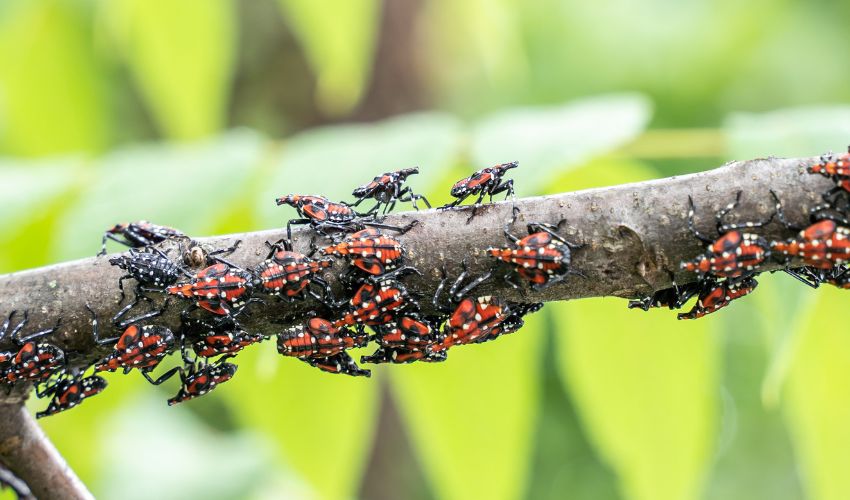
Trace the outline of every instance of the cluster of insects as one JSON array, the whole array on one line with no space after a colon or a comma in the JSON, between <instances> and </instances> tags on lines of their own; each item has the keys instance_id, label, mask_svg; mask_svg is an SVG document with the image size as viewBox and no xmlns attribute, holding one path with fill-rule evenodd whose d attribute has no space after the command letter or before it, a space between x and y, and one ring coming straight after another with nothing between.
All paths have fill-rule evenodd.
<instances>
[{"instance_id":1,"label":"cluster of insects","mask_svg":"<svg viewBox=\"0 0 850 500\"><path fill-rule=\"evenodd\" d=\"M831 179L836 185L822 194L823 202L809 210L807 224L797 225L788 222L780 198L774 191L770 191L775 207L774 213L767 220L733 224L726 223L725 218L739 203L741 196L740 191L735 200L715 215L717 237L710 237L697 230L694 221L695 206L689 197L688 226L695 237L707 245L706 252L689 261L681 262L681 270L696 273L698 281L681 286L676 285L630 303L628 307L646 310L658 307L679 309L693 297L697 295L697 302L690 311L678 315L678 319L696 319L712 313L753 292L758 284L756 277L760 272L760 268L769 258L784 265L785 272L814 289L824 283L850 290L850 274L847 266L850 261L850 224L846 212L850 206L850 152L838 156L823 155L818 163L807 168L809 173L822 175ZM775 218L787 228L798 233L795 237L780 241L769 241L752 231L770 223Z\"/></svg>"},{"instance_id":2,"label":"cluster of insects","mask_svg":"<svg viewBox=\"0 0 850 500\"><path fill-rule=\"evenodd\" d=\"M126 253L110 257L108 262L125 272L118 280L120 310L105 323L90 306L92 342L109 350L85 369L68 369L66 352L43 339L61 327L61 321L49 329L26 333L27 313L11 312L0 327L0 339L9 338L16 348L0 354L0 375L9 383L25 381L35 384L37 396L51 399L41 417L64 411L103 391L108 384L99 372L138 372L154 386L178 376L181 386L168 402L170 406L204 395L235 376L238 367L232 361L242 350L276 336L277 352L329 373L368 377L372 372L363 365L445 361L455 346L488 342L521 329L526 315L541 310L543 303L514 301L475 291L490 280L499 280L520 290L540 290L583 273L573 268L573 255L585 246L564 236L560 224L528 223L525 236L510 232L519 212L514 205L513 217L504 228L505 245L484 250L492 262L490 270L475 276L463 261L461 273L451 278L445 268L439 269L442 278L433 295L411 289L408 278L423 274L411 264L402 236L418 227L416 221L402 227L385 224L383 217L400 202L431 207L430 202L405 184L419 169L411 168L382 174L352 192L355 202L337 202L318 195L289 194L275 200L294 209L298 216L287 221L284 238L266 243L268 252L262 260L244 268L227 260L240 246L239 240L227 248L208 248L177 230L143 221L117 225L104 233L100 256L111 239L130 248ZM696 304L678 319L696 319L712 313L753 292L764 263L769 259L779 260L787 273L814 288L824 283L850 289L850 225L845 214L850 206L850 153L838 157L826 156L808 171L831 178L836 186L823 194L823 203L811 210L807 224L795 227L786 218L779 195L772 192L776 210L766 220L732 223L726 220L740 203L741 193L714 216L715 235L697 229L693 199L688 200L687 227L707 247L705 252L680 264L683 271L697 274L694 282L665 289L629 303L629 308L681 308L695 296ZM519 164L512 162L485 168L454 184L450 193L456 200L439 209L453 209L469 197L476 196L468 222L485 199L504 193L506 199L514 196L513 180L506 175ZM277 332L248 332L239 319L255 303L289 303L309 301L309 311L299 324ZM786 241L769 241L755 231L776 220L799 233ZM184 302L178 329L174 331L155 322L172 302ZM311 235L309 253L296 252L292 244L292 225L308 225ZM178 366L162 371L159 365L170 354L180 352ZM355 361L349 350L371 345L376 349ZM363 213L356 208L369 200L375 203ZM171 241L168 251L158 244ZM126 284L132 283L132 300ZM168 255L177 246L178 256Z\"/></svg>"},{"instance_id":3,"label":"cluster of insects","mask_svg":"<svg viewBox=\"0 0 850 500\"><path fill-rule=\"evenodd\" d=\"M322 196L293 194L277 198L276 203L294 208L298 217L287 221L285 237L275 243L267 242L268 254L253 266L241 267L227 260L241 243L219 249L205 247L178 230L144 221L117 225L104 233L100 255L105 255L108 240L130 247L126 253L109 257L109 263L125 272L118 280L120 311L106 320L87 304L93 342L109 352L83 369L69 369L63 349L42 340L61 326L26 334L27 313L16 323L13 311L0 328L0 338L9 337L18 349L0 354L0 365L7 382L29 381L35 384L38 397L51 398L46 409L36 415L42 417L64 411L105 390L107 383L100 372L139 372L151 384L160 385L178 375L180 388L167 404L174 405L208 393L234 376L238 366L230 361L242 350L275 336L277 351L329 373L369 377L372 372L361 365L446 361L450 349L460 345L488 342L521 329L526 315L539 310L543 304L519 302L474 292L487 281L500 278L514 287L540 289L579 273L571 269L571 253L583 246L560 236L558 226L532 222L525 237L514 236L508 226L504 232L508 245L486 251L493 259L493 269L479 276L471 275L464 261L462 272L451 279L443 268L442 279L432 297L410 290L406 279L423 273L409 264L408 250L398 238L416 227L416 221L402 228L386 224L380 219L400 202L431 207L429 201L406 185L408 177L418 173L417 167L383 174L353 191L354 203L334 202ZM477 197L468 221L483 201L501 193L513 198L513 181L505 175L519 164L512 162L483 169L454 184L450 193L456 200L440 209L451 209L473 195ZM310 300L310 311L301 324L276 332L248 332L239 322L252 303L288 303ZM309 225L313 237L308 254L292 249L292 225ZM184 302L177 331L156 323L158 318L175 302ZM374 344L375 350L355 361L349 350ZM159 368L168 355L180 352L178 366L165 370ZM363 213L355 208L371 199L375 203ZM178 256L168 255L178 246ZM327 279L332 272L338 279Z\"/></svg>"}]
</instances>

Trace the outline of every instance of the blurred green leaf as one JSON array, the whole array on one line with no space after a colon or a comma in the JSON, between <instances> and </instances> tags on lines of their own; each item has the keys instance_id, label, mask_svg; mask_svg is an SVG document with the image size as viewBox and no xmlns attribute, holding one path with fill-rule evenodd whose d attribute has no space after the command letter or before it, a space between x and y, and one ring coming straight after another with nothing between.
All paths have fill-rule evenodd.
<instances>
[{"instance_id":1,"label":"blurred green leaf","mask_svg":"<svg viewBox=\"0 0 850 500\"><path fill-rule=\"evenodd\" d=\"M0 18L0 129L0 147L6 152L18 155L34 156L76 151L98 151L104 146L108 132L102 69L92 50L92 41L83 12L77 2L62 0L15 1L4 7L4 17Z\"/></svg>"},{"instance_id":2,"label":"blurred green leaf","mask_svg":"<svg viewBox=\"0 0 850 500\"><path fill-rule=\"evenodd\" d=\"M275 205L274 199L289 193L321 194L332 199L351 199L351 192L357 187L370 181L383 172L414 166L420 166L420 174L409 179L410 184L418 193L440 178L459 152L462 127L457 119L449 115L437 113L412 114L368 124L330 126L311 130L294 136L284 142L280 164L269 175L256 199L259 220L268 225L284 226L288 214L295 215Z\"/></svg>"},{"instance_id":3,"label":"blurred green leaf","mask_svg":"<svg viewBox=\"0 0 850 500\"><path fill-rule=\"evenodd\" d=\"M543 315L538 313L528 317L523 330L487 344L457 347L451 350L447 361L439 364L398 366L389 371L393 392L417 453L438 498L449 499L486 498L492 500L519 498L525 488L534 437L534 426L539 410L541 348L546 330Z\"/></svg>"},{"instance_id":4,"label":"blurred green leaf","mask_svg":"<svg viewBox=\"0 0 850 500\"><path fill-rule=\"evenodd\" d=\"M706 469L710 464L718 418L718 382L720 351L717 341L708 331L711 318L693 322L680 322L668 311L629 311L623 299L593 299L550 305L557 324L563 325L558 333L561 374L591 439L602 456L619 475L624 495L635 500L654 500L699 498Z\"/></svg>"},{"instance_id":5,"label":"blurred green leaf","mask_svg":"<svg viewBox=\"0 0 850 500\"><path fill-rule=\"evenodd\" d=\"M224 123L237 42L236 33L235 10L231 0L111 0L100 4L105 8L105 22L132 72L152 113L162 129L170 137L180 139L196 139L220 130Z\"/></svg>"},{"instance_id":6,"label":"blurred green leaf","mask_svg":"<svg viewBox=\"0 0 850 500\"><path fill-rule=\"evenodd\" d=\"M527 81L528 64L521 25L517 22L528 3L515 0L469 0L461 2L453 0L431 0L426 2L422 21L425 43L429 45L430 53L439 54L438 69L429 78L436 81L442 81L455 91L465 86L477 88L479 93L494 86L503 91L500 97L507 97L513 89L521 93ZM451 109L464 109L466 102L455 102ZM444 71L448 67L452 67L453 71Z\"/></svg>"},{"instance_id":7,"label":"blurred green leaf","mask_svg":"<svg viewBox=\"0 0 850 500\"><path fill-rule=\"evenodd\" d=\"M813 300L817 295L817 291L801 285L800 283L784 273L764 274L759 277L759 293L752 296L752 303L758 308L757 319L762 325L763 343L769 356L769 363L765 371L761 391L761 400L766 407L776 409L779 405L782 391L790 368L793 363L802 333L800 329L786 327L795 323L799 314L812 306ZM777 303L782 303L784 307L776 308Z\"/></svg>"},{"instance_id":8,"label":"blurred green leaf","mask_svg":"<svg viewBox=\"0 0 850 500\"><path fill-rule=\"evenodd\" d=\"M206 235L218 224L217 215L230 213L239 206L248 211L253 200L235 198L243 193L242 187L249 175L262 159L264 142L256 133L243 130L234 132L199 143L179 145L139 146L118 151L103 158L91 172L92 177L79 202L65 208L54 253L57 261L93 255L98 251L102 231L118 222L144 220L176 227L191 235Z\"/></svg>"},{"instance_id":9,"label":"blurred green leaf","mask_svg":"<svg viewBox=\"0 0 850 500\"><path fill-rule=\"evenodd\" d=\"M795 157L819 155L829 151L844 151L850 139L850 106L820 106L782 109L766 113L735 113L729 117L724 125L729 137L730 156L740 159L774 156Z\"/></svg>"},{"instance_id":10,"label":"blurred green leaf","mask_svg":"<svg viewBox=\"0 0 850 500\"><path fill-rule=\"evenodd\" d=\"M790 328L802 330L787 381L787 390L784 405L808 497L825 500L850 498L850 477L845 473L850 463L850 410L850 335L836 324L836 312L843 310L847 303L847 292L825 285L818 293L817 302L806 310Z\"/></svg>"},{"instance_id":11,"label":"blurred green leaf","mask_svg":"<svg viewBox=\"0 0 850 500\"><path fill-rule=\"evenodd\" d=\"M596 155L608 152L639 135L645 128L651 116L651 103L641 94L614 94L588 98L555 107L508 109L481 120L473 129L471 144L472 161L479 167L516 160L520 160L521 168L511 172L516 181L517 191L523 194L534 193L548 185L553 172L563 172L563 166L581 164Z\"/></svg>"},{"instance_id":12,"label":"blurred green leaf","mask_svg":"<svg viewBox=\"0 0 850 500\"><path fill-rule=\"evenodd\" d=\"M370 450L377 418L378 382L373 379L347 377L324 373L294 358L284 358L276 353L270 342L262 347L240 355L239 377L244 385L251 388L251 397L246 397L232 390L223 394L232 401L231 408L244 425L257 429L264 433L288 460L289 466L308 482L320 497L328 499L345 498L357 489ZM359 353L353 352L354 359L359 359Z\"/></svg>"},{"instance_id":13,"label":"blurred green leaf","mask_svg":"<svg viewBox=\"0 0 850 500\"><path fill-rule=\"evenodd\" d=\"M259 436L242 433L223 434L206 427L203 421L192 417L187 407L201 401L191 401L176 407L168 407L165 401L168 393L148 387L119 411L100 419L100 446L89 448L89 453L98 457L103 470L99 480L93 484L98 486L98 498L119 498L124 500L157 498L161 500L195 498L218 500L246 498L262 484L265 473L274 464L270 447ZM219 398L225 390L239 391L230 384L239 384L239 377L204 398Z\"/></svg>"},{"instance_id":14,"label":"blurred green leaf","mask_svg":"<svg viewBox=\"0 0 850 500\"><path fill-rule=\"evenodd\" d=\"M703 497L707 500L724 500L737 497L744 491L749 499L800 500L803 496L793 449L782 414L773 402L768 403L765 397L765 374L767 367L778 359L771 351L784 343L790 331L788 325L793 324L797 307L806 303L796 292L806 288L782 273L772 274L766 273L758 276L759 286L755 293L725 309L715 316L724 333L724 354L721 379L721 417L711 477Z\"/></svg>"},{"instance_id":15,"label":"blurred green leaf","mask_svg":"<svg viewBox=\"0 0 850 500\"><path fill-rule=\"evenodd\" d=\"M544 194L550 194L588 189L650 180L658 177L658 172L645 163L612 155L604 155L596 158L589 162L574 169L564 170L553 176L543 191Z\"/></svg>"},{"instance_id":16,"label":"blurred green leaf","mask_svg":"<svg viewBox=\"0 0 850 500\"><path fill-rule=\"evenodd\" d=\"M317 78L317 101L322 110L329 115L339 116L347 113L360 101L370 74L378 31L381 3L377 0L327 0L320 2L309 0L277 0L294 34L303 48Z\"/></svg>"},{"instance_id":17,"label":"blurred green leaf","mask_svg":"<svg viewBox=\"0 0 850 500\"><path fill-rule=\"evenodd\" d=\"M81 160L73 158L39 161L17 161L0 160L0 184L3 188L3 195L0 199L0 212L3 216L0 220L0 273L13 271L48 263L48 255L57 217L78 185ZM22 245L25 240L28 244Z\"/></svg>"}]
</instances>

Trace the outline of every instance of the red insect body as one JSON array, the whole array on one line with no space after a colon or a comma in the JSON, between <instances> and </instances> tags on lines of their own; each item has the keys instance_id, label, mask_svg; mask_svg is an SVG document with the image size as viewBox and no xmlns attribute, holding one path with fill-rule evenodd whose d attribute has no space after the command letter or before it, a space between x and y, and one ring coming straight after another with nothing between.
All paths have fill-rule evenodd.
<instances>
[{"instance_id":1,"label":"red insect body","mask_svg":"<svg viewBox=\"0 0 850 500\"><path fill-rule=\"evenodd\" d=\"M463 198L476 193L490 193L495 190L503 187L501 180L502 176L510 169L518 166L517 162L496 165L479 170L470 176L455 183L451 189L451 196L458 198Z\"/></svg>"},{"instance_id":2,"label":"red insect body","mask_svg":"<svg viewBox=\"0 0 850 500\"><path fill-rule=\"evenodd\" d=\"M839 225L833 220L826 219L813 223L799 233L797 237L783 242L772 242L772 250L787 255L801 258L807 266L822 269L830 269L835 266L850 262L850 229Z\"/></svg>"},{"instance_id":3,"label":"red insect body","mask_svg":"<svg viewBox=\"0 0 850 500\"><path fill-rule=\"evenodd\" d=\"M509 239L514 241L514 245L503 248L489 248L487 251L489 255L513 266L521 277L530 282L535 289L540 289L562 279L571 272L570 268L571 258L571 248L577 248L581 246L569 243L554 232L554 227L541 224L529 224L529 235L520 239L506 233Z\"/></svg>"},{"instance_id":4,"label":"red insect body","mask_svg":"<svg viewBox=\"0 0 850 500\"><path fill-rule=\"evenodd\" d=\"M352 222L356 217L356 213L347 205L333 202L322 196L291 194L277 199L277 205L288 204L297 210L300 215L309 219L314 222L319 223L327 222L335 224L344 224Z\"/></svg>"},{"instance_id":5,"label":"red insect body","mask_svg":"<svg viewBox=\"0 0 850 500\"><path fill-rule=\"evenodd\" d=\"M80 404L86 399L96 395L103 391L107 386L107 381L100 376L95 375L82 378L63 379L47 392L54 395L46 410L37 413L36 417L41 418L55 414L72 408Z\"/></svg>"},{"instance_id":6,"label":"red insect body","mask_svg":"<svg viewBox=\"0 0 850 500\"><path fill-rule=\"evenodd\" d=\"M749 294L754 291L758 284L756 280L752 278L746 278L740 282L725 280L719 283L710 283L706 284L703 290L699 295L697 302L693 309L687 313L682 313L678 315L678 319L696 319L712 313L727 306L733 301Z\"/></svg>"},{"instance_id":7,"label":"red insect body","mask_svg":"<svg viewBox=\"0 0 850 500\"><path fill-rule=\"evenodd\" d=\"M845 153L839 156L827 155L822 156L820 163L813 165L808 168L808 173L817 174L833 179L838 189L846 192L850 192L850 153Z\"/></svg>"},{"instance_id":8,"label":"red insect body","mask_svg":"<svg viewBox=\"0 0 850 500\"><path fill-rule=\"evenodd\" d=\"M322 318L311 318L303 325L299 325L278 336L278 350L281 355L298 357L300 359L316 359L334 356L348 349L367 345L369 338L365 332L356 332L347 328L335 326L329 321Z\"/></svg>"},{"instance_id":9,"label":"red insect body","mask_svg":"<svg viewBox=\"0 0 850 500\"><path fill-rule=\"evenodd\" d=\"M403 315L394 323L377 328L376 340L380 347L372 355L360 357L362 363L410 363L415 361L440 362L446 359L445 353L432 351L433 347L439 342L440 337L435 329L429 322L410 315Z\"/></svg>"},{"instance_id":10,"label":"red insect body","mask_svg":"<svg viewBox=\"0 0 850 500\"><path fill-rule=\"evenodd\" d=\"M133 368L149 371L155 368L168 353L174 343L174 335L168 328L151 325L141 327L136 325L129 325L119 338L114 347L114 351L95 366L95 372L108 371L113 372L122 368L126 372Z\"/></svg>"},{"instance_id":11,"label":"red insect body","mask_svg":"<svg viewBox=\"0 0 850 500\"><path fill-rule=\"evenodd\" d=\"M28 341L23 344L11 360L10 364L5 371L5 378L7 382L12 383L23 380L38 381L46 380L58 369L63 366L65 361L64 352L51 344Z\"/></svg>"},{"instance_id":12,"label":"red insect body","mask_svg":"<svg viewBox=\"0 0 850 500\"><path fill-rule=\"evenodd\" d=\"M717 277L735 278L751 272L764 262L769 254L769 247L767 241L759 235L733 230L724 234L708 246L706 253L689 262L683 262L681 267L685 270L699 273L701 275L711 275Z\"/></svg>"},{"instance_id":13,"label":"red insect body","mask_svg":"<svg viewBox=\"0 0 850 500\"><path fill-rule=\"evenodd\" d=\"M199 356L207 358L229 354L236 354L246 347L262 341L266 338L261 334L253 334L240 330L227 332L215 333L203 337L194 342L192 346L195 353Z\"/></svg>"},{"instance_id":14,"label":"red insect body","mask_svg":"<svg viewBox=\"0 0 850 500\"><path fill-rule=\"evenodd\" d=\"M229 315L235 309L241 308L251 293L252 282L249 274L243 271L235 269L223 263L217 263L202 270L189 282L166 287L166 293L195 300L200 307L216 315Z\"/></svg>"},{"instance_id":15,"label":"red insect body","mask_svg":"<svg viewBox=\"0 0 850 500\"><path fill-rule=\"evenodd\" d=\"M341 328L322 318L312 318L303 325L299 325L279 335L277 346L278 352L283 355L296 357L307 363L324 371L355 376L371 376L370 370L361 370L346 352L347 349L366 346L370 338L362 331L353 331L347 328Z\"/></svg>"},{"instance_id":16,"label":"red insect body","mask_svg":"<svg viewBox=\"0 0 850 500\"><path fill-rule=\"evenodd\" d=\"M367 228L349 235L341 242L321 249L322 255L329 255L348 256L354 266L371 275L381 275L399 267L404 257L404 251L400 242L394 238L388 236L373 228Z\"/></svg>"},{"instance_id":17,"label":"red insect body","mask_svg":"<svg viewBox=\"0 0 850 500\"><path fill-rule=\"evenodd\" d=\"M291 298L302 296L305 290L311 282L322 270L332 266L332 261L328 259L315 260L297 252L286 250L278 250L268 259L259 264L253 272L259 279L259 284L263 292L273 295Z\"/></svg>"},{"instance_id":18,"label":"red insect body","mask_svg":"<svg viewBox=\"0 0 850 500\"><path fill-rule=\"evenodd\" d=\"M177 395L168 400L168 405L172 406L206 394L225 382L233 378L238 367L232 363L222 362L222 363L195 365L192 366L188 374L181 373L182 386Z\"/></svg>"},{"instance_id":19,"label":"red insect body","mask_svg":"<svg viewBox=\"0 0 850 500\"><path fill-rule=\"evenodd\" d=\"M409 192L409 188L402 189L401 186L410 175L419 173L418 167L413 167L392 172L388 172L375 177L372 181L365 185L361 186L353 191L352 195L358 198L374 198L379 199L383 202L389 202L391 198L396 198Z\"/></svg>"},{"instance_id":20,"label":"red insect body","mask_svg":"<svg viewBox=\"0 0 850 500\"><path fill-rule=\"evenodd\" d=\"M500 299L490 296L483 296L476 298L467 297L460 301L444 326L443 339L436 345L431 348L431 352L439 352L450 348L455 345L471 344L480 341L485 338L496 328L507 319L509 312L508 305Z\"/></svg>"},{"instance_id":21,"label":"red insect body","mask_svg":"<svg viewBox=\"0 0 850 500\"><path fill-rule=\"evenodd\" d=\"M392 322L395 312L406 306L407 292L403 285L395 281L387 281L376 283L365 283L357 290L349 302L349 309L344 313L343 317L333 322L334 327L359 324L374 326L382 325Z\"/></svg>"}]
</instances>

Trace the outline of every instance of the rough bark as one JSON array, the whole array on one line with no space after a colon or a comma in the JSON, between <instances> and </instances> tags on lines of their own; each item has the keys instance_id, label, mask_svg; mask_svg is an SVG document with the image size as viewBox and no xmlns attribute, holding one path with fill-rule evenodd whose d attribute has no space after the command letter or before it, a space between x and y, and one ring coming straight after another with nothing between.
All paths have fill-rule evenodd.
<instances>
[{"instance_id":1,"label":"rough bark","mask_svg":"<svg viewBox=\"0 0 850 500\"><path fill-rule=\"evenodd\" d=\"M556 224L563 219L562 233L567 239L585 246L573 252L573 267L585 276L574 276L543 291L520 293L497 278L486 283L479 291L518 301L547 301L606 296L637 297L671 286L671 272L680 284L695 280L694 275L679 271L679 262L703 252L703 245L688 231L686 221L688 194L694 197L697 227L712 234L715 211L733 201L738 190L744 192L740 207L729 216L733 220L762 220L775 210L768 189L774 189L780 196L791 219L803 223L805 211L820 200L820 194L832 185L830 180L804 172L816 158L792 159L770 158L731 163L707 172L631 184L515 200L521 213L511 232L525 235L524 224L533 221ZM12 310L30 310L31 328L49 327L61 316L64 325L52 340L68 352L72 365L89 363L105 353L93 345L86 303L90 303L104 320L119 310L117 280L122 272L108 263L107 257L91 258L0 276L0 310L5 314ZM386 218L386 223L400 226L417 219L419 225L399 238L408 250L410 264L421 270L424 276L403 278L409 289L418 294L425 312L431 307L429 298L440 281L440 268L447 267L450 278L457 275L464 260L474 276L492 269L494 261L483 252L489 246L505 246L503 230L511 215L511 201L482 206L473 220L467 224L470 208L399 213ZM246 329L273 334L296 322L315 303L284 303L273 300L250 306L250 314L239 319ZM255 266L267 253L266 241L276 241L285 235L282 229L207 238L200 241L216 247L226 247L236 240L243 240L240 248L228 259L246 269ZM166 314L155 322L177 329L180 311L189 303L173 298ZM776 222L759 231L771 240L790 237L793 233ZM307 251L312 233L306 227L294 232L296 250ZM340 260L326 276L340 290L335 278L345 266ZM289 207L282 207L281 221L296 215ZM776 263L768 263L764 271L782 267Z\"/></svg>"}]
</instances>

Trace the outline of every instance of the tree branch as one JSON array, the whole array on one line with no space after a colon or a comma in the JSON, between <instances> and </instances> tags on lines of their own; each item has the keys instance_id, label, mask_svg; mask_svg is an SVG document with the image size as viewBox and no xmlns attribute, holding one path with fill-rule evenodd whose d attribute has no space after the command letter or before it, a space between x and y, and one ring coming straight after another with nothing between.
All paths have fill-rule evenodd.
<instances>
[{"instance_id":1,"label":"tree branch","mask_svg":"<svg viewBox=\"0 0 850 500\"><path fill-rule=\"evenodd\" d=\"M30 414L20 401L0 403L0 461L18 478L25 483L36 498L89 499L94 498L70 468L33 419Z\"/></svg>"},{"instance_id":2,"label":"tree branch","mask_svg":"<svg viewBox=\"0 0 850 500\"><path fill-rule=\"evenodd\" d=\"M586 245L573 253L573 267L585 275L572 277L543 291L521 294L499 280L490 280L480 291L519 301L549 301L601 296L638 297L671 286L670 272L675 273L679 284L695 280L695 275L679 272L679 263L704 251L703 245L686 229L687 195L694 196L697 226L713 235L715 211L733 201L738 190L745 192L741 204L731 216L743 221L764 219L775 210L768 189L773 189L781 196L790 217L801 223L808 208L820 202L820 194L832 186L831 180L806 173L805 168L817 158L789 159L767 158L729 164L711 171L650 181L541 197L518 199L515 205L522 211L512 232L525 235L524 224L535 220L554 224L566 219L562 232L570 241ZM117 279L123 273L104 258L91 258L0 276L0 309L3 315L14 309L30 311L33 328L50 326L61 316L64 326L52 339L67 352L72 364L81 365L92 362L107 351L94 345L85 304L90 302L101 318L109 318L119 309ZM495 262L483 251L490 246L505 246L503 227L511 216L511 202L500 202L478 208L479 215L467 223L470 208L399 213L386 218L386 223L401 226L417 219L420 224L399 238L408 250L410 263L425 274L404 279L409 289L427 296L433 293L440 279L439 268L447 266L450 278L458 274L461 261L466 261L472 273L485 273ZM246 329L273 334L296 322L315 305L309 302L289 304L271 300L264 304L254 304L240 321ZM207 238L200 241L218 247L228 246L238 239L243 245L228 259L240 266L253 268L267 253L266 241L276 241L285 235L283 229ZM176 329L179 324L179 313L187 304L173 299L167 313L155 322ZM776 222L760 230L767 238L778 239L792 237L792 233ZM307 228L295 232L295 250L307 251L312 234ZM338 291L341 287L335 278L345 265L338 261L327 277ZM289 208L281 208L281 225L294 214ZM762 270L779 269L779 264L769 263ZM423 310L428 311L431 301L422 300Z\"/></svg>"}]
</instances>

